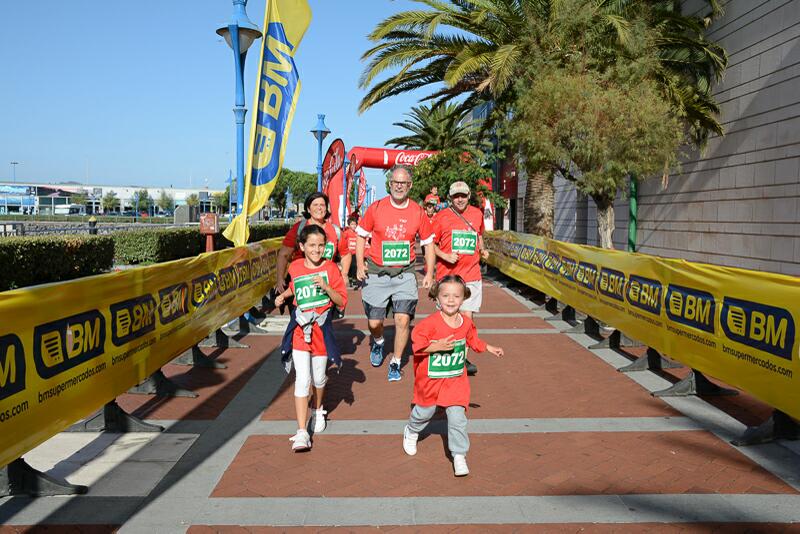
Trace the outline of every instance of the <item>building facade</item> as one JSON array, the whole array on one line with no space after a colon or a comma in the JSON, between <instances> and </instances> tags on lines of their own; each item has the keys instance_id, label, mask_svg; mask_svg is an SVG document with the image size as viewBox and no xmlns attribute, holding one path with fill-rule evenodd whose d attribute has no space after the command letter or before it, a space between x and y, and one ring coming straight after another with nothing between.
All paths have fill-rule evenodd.
<instances>
[{"instance_id":1,"label":"building facade","mask_svg":"<svg viewBox=\"0 0 800 534\"><path fill-rule=\"evenodd\" d=\"M198 196L200 212L213 210L213 195L225 192L221 190L163 187L127 186L105 185L86 185L70 182L53 184L14 182L0 182L0 214L28 214L51 215L86 214L128 214L148 212L148 207L137 198L140 191L146 190L150 199L156 202L164 192L173 199L173 207L168 210L162 210L157 206L151 206L149 211L154 215L164 211L172 211L177 206L185 205L187 197L193 194ZM112 192L119 202L117 208L104 210L102 198ZM72 201L78 194L87 200L79 205ZM222 210L228 212L228 206L222 206Z\"/></svg>"}]
</instances>

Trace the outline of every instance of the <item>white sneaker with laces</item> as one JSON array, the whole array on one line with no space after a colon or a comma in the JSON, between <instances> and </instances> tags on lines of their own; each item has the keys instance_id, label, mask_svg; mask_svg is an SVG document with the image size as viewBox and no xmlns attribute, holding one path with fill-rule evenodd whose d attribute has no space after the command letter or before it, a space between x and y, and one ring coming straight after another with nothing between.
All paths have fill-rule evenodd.
<instances>
[{"instance_id":1,"label":"white sneaker with laces","mask_svg":"<svg viewBox=\"0 0 800 534\"><path fill-rule=\"evenodd\" d=\"M296 452L309 450L311 447L311 442L309 433L303 429L299 429L295 435L288 440L292 442L292 450Z\"/></svg>"},{"instance_id":2,"label":"white sneaker with laces","mask_svg":"<svg viewBox=\"0 0 800 534\"><path fill-rule=\"evenodd\" d=\"M469 469L467 465L466 459L464 455L453 455L453 459L454 475L458 477L465 476L469 474Z\"/></svg>"},{"instance_id":3,"label":"white sneaker with laces","mask_svg":"<svg viewBox=\"0 0 800 534\"><path fill-rule=\"evenodd\" d=\"M407 425L404 427L403 442L403 448L406 453L411 456L416 455L417 451L417 443L419 434L411 431Z\"/></svg>"},{"instance_id":4,"label":"white sneaker with laces","mask_svg":"<svg viewBox=\"0 0 800 534\"><path fill-rule=\"evenodd\" d=\"M327 411L321 408L312 411L312 417L311 415L313 432L315 433L319 433L323 432L326 428L326 417Z\"/></svg>"}]
</instances>

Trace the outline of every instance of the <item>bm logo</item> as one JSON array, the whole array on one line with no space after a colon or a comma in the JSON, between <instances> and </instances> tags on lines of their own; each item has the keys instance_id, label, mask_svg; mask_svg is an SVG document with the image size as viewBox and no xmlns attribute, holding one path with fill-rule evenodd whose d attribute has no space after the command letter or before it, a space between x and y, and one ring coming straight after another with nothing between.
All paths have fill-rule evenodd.
<instances>
[{"instance_id":1,"label":"bm logo","mask_svg":"<svg viewBox=\"0 0 800 534\"><path fill-rule=\"evenodd\" d=\"M8 397L24 390L26 382L26 367L23 346L19 338L13 334L9 334L4 336L0 337L0 400L4 399Z\"/></svg>"},{"instance_id":2,"label":"bm logo","mask_svg":"<svg viewBox=\"0 0 800 534\"><path fill-rule=\"evenodd\" d=\"M210 273L192 280L192 291L191 296L192 304L196 309L214 300L217 295L217 283L216 274Z\"/></svg>"},{"instance_id":3,"label":"bm logo","mask_svg":"<svg viewBox=\"0 0 800 534\"><path fill-rule=\"evenodd\" d=\"M264 255L254 258L250 262L250 270L251 276L253 280L258 280L262 278L266 273L266 269L267 267L264 261Z\"/></svg>"},{"instance_id":4,"label":"bm logo","mask_svg":"<svg viewBox=\"0 0 800 534\"><path fill-rule=\"evenodd\" d=\"M562 257L562 262L560 272L561 276L566 280L571 282L575 282L575 275L577 268L577 262L573 259L566 257Z\"/></svg>"},{"instance_id":5,"label":"bm logo","mask_svg":"<svg viewBox=\"0 0 800 534\"><path fill-rule=\"evenodd\" d=\"M715 331L714 323L716 315L716 302L714 296L710 293L677 285L670 284L667 289L666 300L666 312L670 320L710 333Z\"/></svg>"},{"instance_id":6,"label":"bm logo","mask_svg":"<svg viewBox=\"0 0 800 534\"><path fill-rule=\"evenodd\" d=\"M660 315L661 311L661 306L662 286L659 281L634 275L631 275L628 282L626 296L629 303L634 306L655 315Z\"/></svg>"},{"instance_id":7,"label":"bm logo","mask_svg":"<svg viewBox=\"0 0 800 534\"><path fill-rule=\"evenodd\" d=\"M149 294L110 305L112 320L112 343L116 346L121 346L135 339L155 330L155 310L156 306L155 299Z\"/></svg>"},{"instance_id":8,"label":"bm logo","mask_svg":"<svg viewBox=\"0 0 800 534\"><path fill-rule=\"evenodd\" d=\"M553 274L558 275L560 271L561 263L561 259L559 255L553 252L549 252L546 257L544 261L544 268L549 272Z\"/></svg>"},{"instance_id":9,"label":"bm logo","mask_svg":"<svg viewBox=\"0 0 800 534\"><path fill-rule=\"evenodd\" d=\"M241 287L250 283L251 281L250 262L247 260L240 262L235 265L235 270L237 274L238 282L238 287Z\"/></svg>"},{"instance_id":10,"label":"bm logo","mask_svg":"<svg viewBox=\"0 0 800 534\"><path fill-rule=\"evenodd\" d=\"M534 253L532 264L539 268L543 268L545 260L548 254L546 250L537 248Z\"/></svg>"},{"instance_id":11,"label":"bm logo","mask_svg":"<svg viewBox=\"0 0 800 534\"><path fill-rule=\"evenodd\" d=\"M230 266L219 270L217 278L219 284L218 293L220 296L224 296L230 293L236 289L238 285L237 273L234 266Z\"/></svg>"},{"instance_id":12,"label":"bm logo","mask_svg":"<svg viewBox=\"0 0 800 534\"><path fill-rule=\"evenodd\" d=\"M34 330L34 361L38 374L44 379L50 378L79 365L100 355L104 352L105 337L105 319L98 310L92 310L87 312L37 326Z\"/></svg>"},{"instance_id":13,"label":"bm logo","mask_svg":"<svg viewBox=\"0 0 800 534\"><path fill-rule=\"evenodd\" d=\"M187 283L181 283L176 285L170 286L159 290L159 316L161 324L165 325L187 314L189 310L188 303L189 299L188 294L189 291Z\"/></svg>"},{"instance_id":14,"label":"bm logo","mask_svg":"<svg viewBox=\"0 0 800 534\"><path fill-rule=\"evenodd\" d=\"M725 297L722 305L721 326L726 336L730 339L785 359L791 360L795 333L795 325L792 317L788 310L754 302Z\"/></svg>"},{"instance_id":15,"label":"bm logo","mask_svg":"<svg viewBox=\"0 0 800 534\"><path fill-rule=\"evenodd\" d=\"M522 262L526 264L532 264L533 259L535 250L532 246L525 245L521 247L518 259Z\"/></svg>"},{"instance_id":16,"label":"bm logo","mask_svg":"<svg viewBox=\"0 0 800 534\"><path fill-rule=\"evenodd\" d=\"M579 284L589 290L595 291L598 272L596 265L584 262L580 262L575 273L575 279Z\"/></svg>"},{"instance_id":17,"label":"bm logo","mask_svg":"<svg viewBox=\"0 0 800 534\"><path fill-rule=\"evenodd\" d=\"M600 293L606 296L620 301L624 301L624 291L626 283L625 274L619 271L607 268L602 268L600 272L599 281L598 285Z\"/></svg>"}]
</instances>

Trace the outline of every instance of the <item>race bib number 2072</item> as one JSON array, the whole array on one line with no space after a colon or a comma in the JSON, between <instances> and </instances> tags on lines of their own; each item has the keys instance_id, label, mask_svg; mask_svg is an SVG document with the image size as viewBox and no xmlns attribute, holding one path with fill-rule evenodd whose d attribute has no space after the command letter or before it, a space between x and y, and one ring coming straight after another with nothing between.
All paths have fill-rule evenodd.
<instances>
[{"instance_id":1,"label":"race bib number 2072","mask_svg":"<svg viewBox=\"0 0 800 534\"><path fill-rule=\"evenodd\" d=\"M407 241L382 241L382 264L385 266L404 266L410 264L410 243Z\"/></svg>"},{"instance_id":2,"label":"race bib number 2072","mask_svg":"<svg viewBox=\"0 0 800 534\"><path fill-rule=\"evenodd\" d=\"M428 356L428 374L429 378L448 378L460 376L464 372L466 355L466 339L455 340L452 352L439 352L433 353Z\"/></svg>"}]
</instances>

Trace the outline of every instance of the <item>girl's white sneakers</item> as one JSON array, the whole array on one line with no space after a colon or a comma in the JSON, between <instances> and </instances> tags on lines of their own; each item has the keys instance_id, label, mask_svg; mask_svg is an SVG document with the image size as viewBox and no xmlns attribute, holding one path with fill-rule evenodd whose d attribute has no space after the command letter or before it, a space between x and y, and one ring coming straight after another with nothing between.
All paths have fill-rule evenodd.
<instances>
[{"instance_id":1,"label":"girl's white sneakers","mask_svg":"<svg viewBox=\"0 0 800 534\"><path fill-rule=\"evenodd\" d=\"M305 451L311 449L311 441L309 433L303 429L299 429L295 435L288 440L292 442L292 450L296 452Z\"/></svg>"},{"instance_id":2,"label":"girl's white sneakers","mask_svg":"<svg viewBox=\"0 0 800 534\"><path fill-rule=\"evenodd\" d=\"M311 419L313 431L315 433L320 433L324 431L326 427L326 417L327 411L321 408L312 411Z\"/></svg>"}]
</instances>

